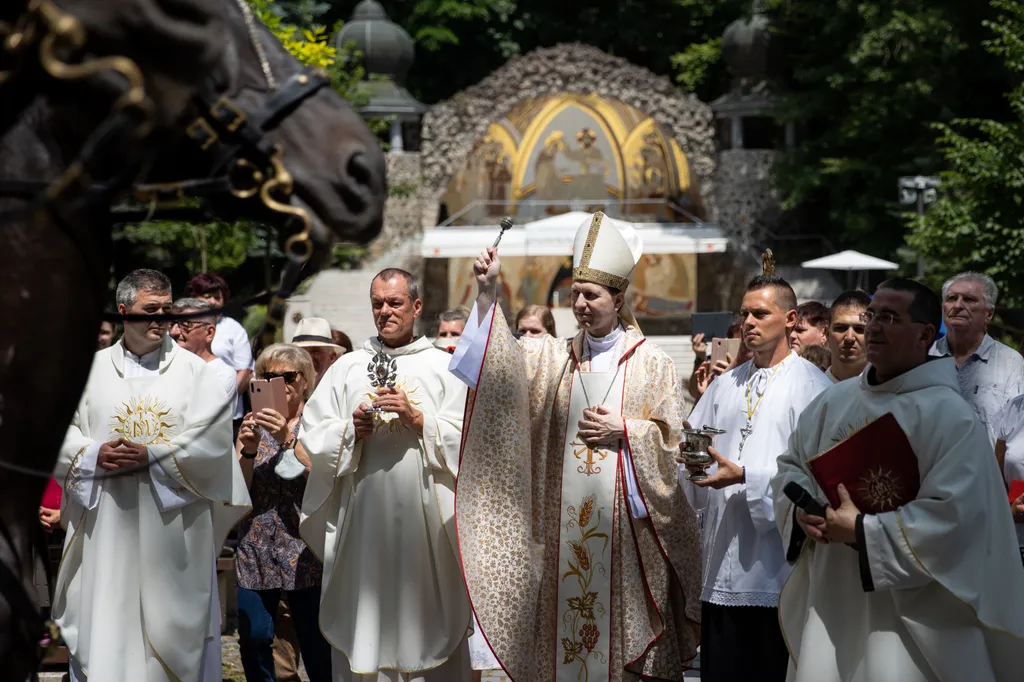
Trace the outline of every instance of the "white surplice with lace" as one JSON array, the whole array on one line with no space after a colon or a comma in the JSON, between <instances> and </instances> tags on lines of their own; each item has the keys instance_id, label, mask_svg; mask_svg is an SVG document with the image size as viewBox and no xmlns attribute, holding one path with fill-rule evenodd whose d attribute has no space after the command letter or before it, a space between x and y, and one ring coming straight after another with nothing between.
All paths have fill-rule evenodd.
<instances>
[{"instance_id":1,"label":"white surplice with lace","mask_svg":"<svg viewBox=\"0 0 1024 682\"><path fill-rule=\"evenodd\" d=\"M776 607L781 590L789 573L780 536L776 527L770 481L777 469L776 459L785 451L800 414L812 399L832 384L816 366L792 353L774 367L756 368L751 360L716 378L687 418L693 428L712 427L727 431L715 438L715 447L721 455L745 468L746 482L721 489L699 488L685 480L686 472L681 469L680 479L693 506L703 514L702 532L704 565L702 601L723 606L753 606ZM743 431L749 423L752 430L744 442ZM714 473L718 468L713 464L708 473ZM754 412L748 421L748 409Z\"/></svg>"}]
</instances>

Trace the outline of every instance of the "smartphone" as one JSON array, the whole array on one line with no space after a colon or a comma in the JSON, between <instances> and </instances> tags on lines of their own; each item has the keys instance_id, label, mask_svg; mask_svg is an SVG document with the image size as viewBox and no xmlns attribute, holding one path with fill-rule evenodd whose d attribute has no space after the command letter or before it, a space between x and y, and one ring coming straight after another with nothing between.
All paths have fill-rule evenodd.
<instances>
[{"instance_id":1,"label":"smartphone","mask_svg":"<svg viewBox=\"0 0 1024 682\"><path fill-rule=\"evenodd\" d=\"M691 314L692 332L692 337L702 332L706 341L717 337L722 338L726 337L728 330L731 325L734 314L730 312L699 312Z\"/></svg>"},{"instance_id":2,"label":"smartphone","mask_svg":"<svg viewBox=\"0 0 1024 682\"><path fill-rule=\"evenodd\" d=\"M740 339L714 338L712 342L710 361L713 367L719 361L727 361L726 355L729 354L734 361L737 356L741 341Z\"/></svg>"},{"instance_id":3,"label":"smartphone","mask_svg":"<svg viewBox=\"0 0 1024 682\"><path fill-rule=\"evenodd\" d=\"M261 379L255 379L250 382L250 397L252 408L254 414L263 409L269 408L275 410L282 415L287 416L288 412L286 392L284 378L276 377L269 380Z\"/></svg>"}]
</instances>

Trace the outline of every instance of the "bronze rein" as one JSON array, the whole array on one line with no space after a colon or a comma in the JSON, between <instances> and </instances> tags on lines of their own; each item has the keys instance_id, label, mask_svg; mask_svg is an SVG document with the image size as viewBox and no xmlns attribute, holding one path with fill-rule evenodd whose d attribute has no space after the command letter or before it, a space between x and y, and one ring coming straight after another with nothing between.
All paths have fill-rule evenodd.
<instances>
[{"instance_id":1,"label":"bronze rein","mask_svg":"<svg viewBox=\"0 0 1024 682\"><path fill-rule=\"evenodd\" d=\"M236 0L245 23L249 40L271 94L263 108L250 116L229 97L203 88L194 100L199 113L185 128L185 134L203 152L218 152L210 178L167 183L134 185L134 199L150 207L133 213L138 220L158 219L168 200L181 206L187 198L203 198L226 191L239 200L255 199L284 222L299 221L299 230L287 238L283 247L290 260L305 263L312 256L311 217L305 208L290 203L294 182L281 159L282 150L269 144L266 130L329 82L321 69L306 69L281 84L277 83L258 35L255 19L244 0ZM108 72L119 75L128 85L113 103L107 122L84 144L82 153L52 182L40 188L34 208L55 210L59 204L70 204L73 187L84 194L65 214L84 205L114 201L122 188L131 181L124 172L115 182L95 183L89 171L92 164L116 136L140 143L154 130L154 104L146 92L141 70L134 61L124 56L90 57L76 63L61 57L82 51L88 35L82 22L49 0L31 0L13 26L0 21L0 52L10 57L13 65L0 72L0 90L27 66L28 59L35 59L45 75L56 81L79 81ZM22 197L29 182L0 182L0 195Z\"/></svg>"}]
</instances>

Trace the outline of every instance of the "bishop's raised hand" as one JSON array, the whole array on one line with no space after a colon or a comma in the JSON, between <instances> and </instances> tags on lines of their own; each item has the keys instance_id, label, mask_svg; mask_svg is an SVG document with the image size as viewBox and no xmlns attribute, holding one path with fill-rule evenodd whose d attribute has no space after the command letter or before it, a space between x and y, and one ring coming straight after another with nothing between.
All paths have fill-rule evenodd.
<instances>
[{"instance_id":1,"label":"bishop's raised hand","mask_svg":"<svg viewBox=\"0 0 1024 682\"><path fill-rule=\"evenodd\" d=\"M493 291L500 273L500 261L496 249L491 246L482 251L479 257L475 261L473 267L475 277L481 292L485 289L489 291Z\"/></svg>"},{"instance_id":2,"label":"bishop's raised hand","mask_svg":"<svg viewBox=\"0 0 1024 682\"><path fill-rule=\"evenodd\" d=\"M474 262L473 267L474 275L478 285L477 309L480 323L496 299L496 285L500 270L500 260L494 247L487 247Z\"/></svg>"}]
</instances>

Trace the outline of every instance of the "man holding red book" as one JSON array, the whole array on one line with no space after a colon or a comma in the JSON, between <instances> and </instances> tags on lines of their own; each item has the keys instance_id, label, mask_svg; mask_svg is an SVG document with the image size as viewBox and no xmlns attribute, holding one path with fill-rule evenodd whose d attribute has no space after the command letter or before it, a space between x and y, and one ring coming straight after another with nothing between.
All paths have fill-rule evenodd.
<instances>
[{"instance_id":1,"label":"man holding red book","mask_svg":"<svg viewBox=\"0 0 1024 682\"><path fill-rule=\"evenodd\" d=\"M892 279L881 284L864 314L869 369L857 379L840 383L814 400L802 415L772 482L777 523L794 569L780 598L780 621L791 655L788 678L792 682L930 682L949 679L989 682L1018 679L1024 648L1024 576L1006 503L1006 492L990 452L987 431L960 396L954 360L927 358L942 317L939 299L930 289L912 280ZM808 497L831 501L823 515L809 513ZM810 496L802 499L793 483Z\"/></svg>"}]
</instances>

